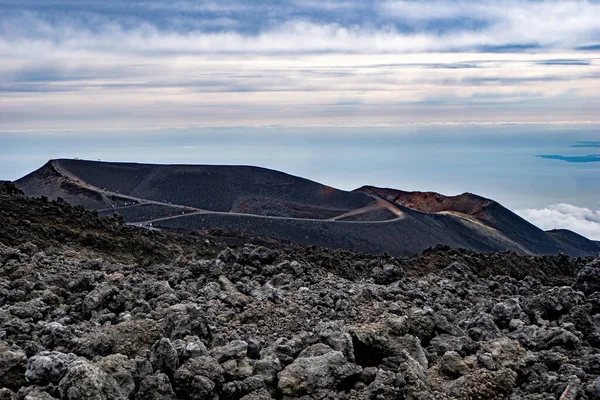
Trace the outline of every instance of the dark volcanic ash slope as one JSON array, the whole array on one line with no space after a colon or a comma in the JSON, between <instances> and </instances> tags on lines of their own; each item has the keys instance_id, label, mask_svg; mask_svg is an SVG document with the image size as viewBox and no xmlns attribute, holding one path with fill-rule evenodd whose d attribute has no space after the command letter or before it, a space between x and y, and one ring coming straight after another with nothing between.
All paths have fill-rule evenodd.
<instances>
[{"instance_id":1,"label":"dark volcanic ash slope","mask_svg":"<svg viewBox=\"0 0 600 400\"><path fill-rule=\"evenodd\" d=\"M440 247L410 259L370 256L273 243L267 248L253 245L225 248L209 235L192 237L132 228L113 218L104 219L65 203L26 198L10 185L0 184L0 325L0 399L80 400L239 399L247 400L298 399L364 400L379 399L597 399L599 394L600 354L600 259L571 259L564 255L537 257L512 254L483 254ZM129 250L133 243L174 252L170 258L154 252L141 265ZM67 231L103 240L79 241ZM31 244L42 233L46 239ZM65 236L51 243L52 235Z\"/></svg>"},{"instance_id":2,"label":"dark volcanic ash slope","mask_svg":"<svg viewBox=\"0 0 600 400\"><path fill-rule=\"evenodd\" d=\"M593 254L600 250L599 245L575 234L549 234L530 224L495 202L472 195L446 197L431 193L414 193L366 187L354 192L345 192L304 179L262 168L239 166L206 166L111 163L76 160L53 160L15 183L30 196L44 195L51 199L61 197L70 203L98 210L101 216L119 212L128 222L153 227L194 230L221 229L260 235L303 244L365 252L398 255L412 255L438 244L487 252L500 251L515 251L528 254L550 254L565 252L573 256Z\"/></svg>"},{"instance_id":3,"label":"dark volcanic ash slope","mask_svg":"<svg viewBox=\"0 0 600 400\"><path fill-rule=\"evenodd\" d=\"M408 209L402 218L389 221L363 222L305 220L283 218L273 218L248 215L200 214L171 218L154 222L153 227L176 229L183 228L190 230L218 228L239 232L247 232L302 244L339 249L350 249L354 251L379 254L384 253L403 256L412 255L430 247L442 244L457 248L461 247L487 252L505 250L524 252L520 247L489 228L446 215L415 215Z\"/></svg>"},{"instance_id":4,"label":"dark volcanic ash slope","mask_svg":"<svg viewBox=\"0 0 600 400\"><path fill-rule=\"evenodd\" d=\"M293 215L293 209L303 206L302 212L305 217L318 219L330 217L331 211L336 215L357 208L363 207L374 201L370 196L360 193L346 192L304 179L268 169L246 166L176 165L164 165L100 162L77 160L54 160L45 168L55 166L91 185L122 194L160 202L164 201L210 211L227 212L231 211L245 213L247 208L251 214L266 210L265 215L270 215L268 204L277 209L276 215L285 216L287 207ZM252 200L258 202L256 206L252 206ZM17 181L19 187L22 181ZM290 207L285 206L289 201Z\"/></svg>"},{"instance_id":5,"label":"dark volcanic ash slope","mask_svg":"<svg viewBox=\"0 0 600 400\"><path fill-rule=\"evenodd\" d=\"M419 212L430 214L452 214L475 219L500 233L508 240L519 245L523 250L536 254L549 254L561 252L566 252L570 254L588 254L600 251L596 243L582 236L570 231L565 230L546 232L535 226L493 200L469 193L453 196L446 196L433 192L408 192L399 190L364 186L355 191L372 194L398 205L406 207Z\"/></svg>"}]
</instances>

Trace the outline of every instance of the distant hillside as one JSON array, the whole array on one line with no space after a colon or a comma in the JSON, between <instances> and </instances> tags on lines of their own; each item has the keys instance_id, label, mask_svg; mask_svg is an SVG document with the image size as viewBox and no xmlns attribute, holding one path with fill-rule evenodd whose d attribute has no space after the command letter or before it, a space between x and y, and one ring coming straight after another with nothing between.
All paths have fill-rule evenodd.
<instances>
[{"instance_id":1,"label":"distant hillside","mask_svg":"<svg viewBox=\"0 0 600 400\"><path fill-rule=\"evenodd\" d=\"M408 192L366 186L351 192L343 191L302 178L276 171L250 166L165 165L101 162L77 160L51 160L41 168L15 182L29 196L45 196L52 200L60 197L71 204L97 210L102 217L118 213L131 225L153 229L182 229L190 231L216 229L248 233L302 244L372 253L388 253L394 255L412 255L439 244L484 252L511 251L527 254L550 254L564 252L575 256L596 254L600 249L598 244L571 232L547 233L534 226L494 201L470 194L448 197L435 193Z\"/></svg>"},{"instance_id":2,"label":"distant hillside","mask_svg":"<svg viewBox=\"0 0 600 400\"><path fill-rule=\"evenodd\" d=\"M108 163L74 160L57 160L56 164L69 173L94 186L127 195L161 202L165 201L211 211L226 212L244 212L244 207L263 215L270 215L269 208L276 209L276 215L285 216L286 212L294 215L294 208L303 208L304 216L321 220L323 214L327 216L365 206L374 200L366 194L341 191L306 179L267 169L248 166L172 165L159 165L124 163Z\"/></svg>"},{"instance_id":3,"label":"distant hillside","mask_svg":"<svg viewBox=\"0 0 600 400\"><path fill-rule=\"evenodd\" d=\"M545 232L493 200L469 193L453 196L446 196L433 192L409 192L398 190L364 186L355 191L375 195L396 204L424 213L449 213L474 218L489 227L499 232L509 240L518 244L531 253L546 254L565 252L573 254L581 253L593 253L599 250L597 244L580 235L570 231L564 230L560 232Z\"/></svg>"}]
</instances>

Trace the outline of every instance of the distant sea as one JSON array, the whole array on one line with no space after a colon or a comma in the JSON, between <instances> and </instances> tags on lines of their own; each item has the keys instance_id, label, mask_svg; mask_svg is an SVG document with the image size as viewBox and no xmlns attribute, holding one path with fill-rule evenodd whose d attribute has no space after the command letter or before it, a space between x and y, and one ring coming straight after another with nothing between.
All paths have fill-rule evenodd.
<instances>
[{"instance_id":1,"label":"distant sea","mask_svg":"<svg viewBox=\"0 0 600 400\"><path fill-rule=\"evenodd\" d=\"M369 128L278 128L201 128L95 131L0 132L0 179L14 180L36 169L52 158L77 158L108 161L128 161L154 163L218 164L255 165L274 169L315 180L334 187L350 190L366 184L408 190L435 191L449 195L471 192L495 199L511 209L538 208L562 202L598 210L600 205L600 125L460 125L456 126L413 126Z\"/></svg>"}]
</instances>

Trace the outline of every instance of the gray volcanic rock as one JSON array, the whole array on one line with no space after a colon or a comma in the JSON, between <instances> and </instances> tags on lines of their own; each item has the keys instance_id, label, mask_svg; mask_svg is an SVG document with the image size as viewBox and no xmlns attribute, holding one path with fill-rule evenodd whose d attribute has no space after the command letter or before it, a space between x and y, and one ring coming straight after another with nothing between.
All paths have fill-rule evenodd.
<instances>
[{"instance_id":1,"label":"gray volcanic rock","mask_svg":"<svg viewBox=\"0 0 600 400\"><path fill-rule=\"evenodd\" d=\"M27 371L24 373L26 378L29 383L45 385L43 384L58 384L70 368L73 363L78 359L74 354L66 354L58 352L43 351L30 358L27 362Z\"/></svg>"},{"instance_id":2,"label":"gray volcanic rock","mask_svg":"<svg viewBox=\"0 0 600 400\"><path fill-rule=\"evenodd\" d=\"M82 359L74 362L63 379L60 382L59 389L62 399L71 400L124 400L127 398L123 393L115 380L99 368Z\"/></svg>"},{"instance_id":3,"label":"gray volcanic rock","mask_svg":"<svg viewBox=\"0 0 600 400\"><path fill-rule=\"evenodd\" d=\"M176 400L176 396L168 377L162 373L146 376L140 385L139 391L136 395L136 400Z\"/></svg>"},{"instance_id":4,"label":"gray volcanic rock","mask_svg":"<svg viewBox=\"0 0 600 400\"><path fill-rule=\"evenodd\" d=\"M176 386L176 391L179 397L193 399L201 399L210 398L214 392L217 384L224 382L223 369L213 358L204 356L203 357L191 358L178 369L174 375L174 379Z\"/></svg>"},{"instance_id":5,"label":"gray volcanic rock","mask_svg":"<svg viewBox=\"0 0 600 400\"><path fill-rule=\"evenodd\" d=\"M573 283L573 287L575 290L579 290L583 292L587 295L590 295L596 292L600 292L600 256L594 260L594 261L587 265L578 273L576 278Z\"/></svg>"},{"instance_id":6,"label":"gray volcanic rock","mask_svg":"<svg viewBox=\"0 0 600 400\"><path fill-rule=\"evenodd\" d=\"M127 356L120 354L112 354L93 363L116 381L124 395L129 398L135 393L136 385L136 377L139 382L139 375L145 375L149 371L138 371L139 366L135 360L129 360Z\"/></svg>"},{"instance_id":7,"label":"gray volcanic rock","mask_svg":"<svg viewBox=\"0 0 600 400\"><path fill-rule=\"evenodd\" d=\"M585 275L591 259L569 259L562 255L538 257L510 254L484 254L438 247L410 259L359 254L273 243L260 246L235 242L229 247L208 233L186 236L128 228L113 222L106 222L65 204L3 197L0 189L0 241L0 289L0 384L0 399L186 399L261 400L298 398L304 400L441 399L542 399L559 398L592 399L598 397L600 366L600 301L596 292L583 292L573 283ZM35 235L59 237L63 245L28 244ZM30 224L6 223L14 218L25 213ZM131 252L143 248L151 253L132 257ZM156 248L167 248L172 254L170 260ZM72 237L87 236L88 245Z\"/></svg>"},{"instance_id":8,"label":"gray volcanic rock","mask_svg":"<svg viewBox=\"0 0 600 400\"><path fill-rule=\"evenodd\" d=\"M469 369L459 354L453 351L449 351L444 354L440 360L440 369L446 374L451 377L459 377L465 375L469 372Z\"/></svg>"},{"instance_id":9,"label":"gray volcanic rock","mask_svg":"<svg viewBox=\"0 0 600 400\"><path fill-rule=\"evenodd\" d=\"M24 374L27 363L27 359L26 354L22 351L17 349L13 349L6 343L0 341L0 385L9 388L19 388L24 384L25 379Z\"/></svg>"},{"instance_id":10,"label":"gray volcanic rock","mask_svg":"<svg viewBox=\"0 0 600 400\"><path fill-rule=\"evenodd\" d=\"M295 361L278 374L279 381L278 387L283 394L291 396L300 396L308 394L314 394L324 390L330 390L341 384L347 379L351 378L360 374L362 370L360 367L347 361L341 352L330 349L324 354L307 354L299 356Z\"/></svg>"},{"instance_id":11,"label":"gray volcanic rock","mask_svg":"<svg viewBox=\"0 0 600 400\"><path fill-rule=\"evenodd\" d=\"M179 366L179 357L178 353L168 338L162 338L154 344L151 351L150 360L155 371L165 373L172 376Z\"/></svg>"}]
</instances>

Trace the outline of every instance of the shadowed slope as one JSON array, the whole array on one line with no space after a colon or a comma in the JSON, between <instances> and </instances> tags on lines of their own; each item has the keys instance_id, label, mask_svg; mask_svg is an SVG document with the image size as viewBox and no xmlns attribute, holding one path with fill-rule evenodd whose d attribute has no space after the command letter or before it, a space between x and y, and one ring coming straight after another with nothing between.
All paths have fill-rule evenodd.
<instances>
[{"instance_id":1,"label":"shadowed slope","mask_svg":"<svg viewBox=\"0 0 600 400\"><path fill-rule=\"evenodd\" d=\"M485 252L512 251L528 254L547 254L566 252L572 255L589 255L600 251L600 245L574 234L549 234L537 228L494 201L470 194L447 197L432 192L423 193L364 187L353 192L338 190L309 180L262 168L244 166L162 165L99 162L75 160L54 160L15 183L30 196L62 197L71 204L80 204L99 211L101 215L121 214L129 223L151 229L162 228L191 230L223 229L234 232L242 232L309 245L373 253L387 253L395 255L412 255L439 244Z\"/></svg>"},{"instance_id":2,"label":"shadowed slope","mask_svg":"<svg viewBox=\"0 0 600 400\"><path fill-rule=\"evenodd\" d=\"M111 163L76 160L56 160L60 167L82 180L94 186L132 196L161 202L163 201L211 211L227 212L232 211L245 213L246 208L250 213L295 217L296 211L305 217L318 219L325 218L364 206L375 201L366 194L341 191L312 181L276 171L256 167L242 166L182 165L157 165L126 163Z\"/></svg>"},{"instance_id":3,"label":"shadowed slope","mask_svg":"<svg viewBox=\"0 0 600 400\"><path fill-rule=\"evenodd\" d=\"M100 193L85 188L69 180L53 167L52 162L49 162L40 168L15 182L20 189L29 197L39 197L44 196L51 200L55 200L60 197L72 205L81 205L90 209L99 209L107 207L106 203L103 199Z\"/></svg>"},{"instance_id":4,"label":"shadowed slope","mask_svg":"<svg viewBox=\"0 0 600 400\"><path fill-rule=\"evenodd\" d=\"M442 214L447 213L475 219L487 226L499 232L509 240L520 245L523 249L536 254L549 254L561 252L567 252L573 254L592 252L600 250L595 243L575 233L569 231L563 234L550 234L540 229L493 200L469 193L453 196L446 196L433 192L409 192L393 189L364 186L355 191L372 194L396 204L424 213Z\"/></svg>"}]
</instances>

